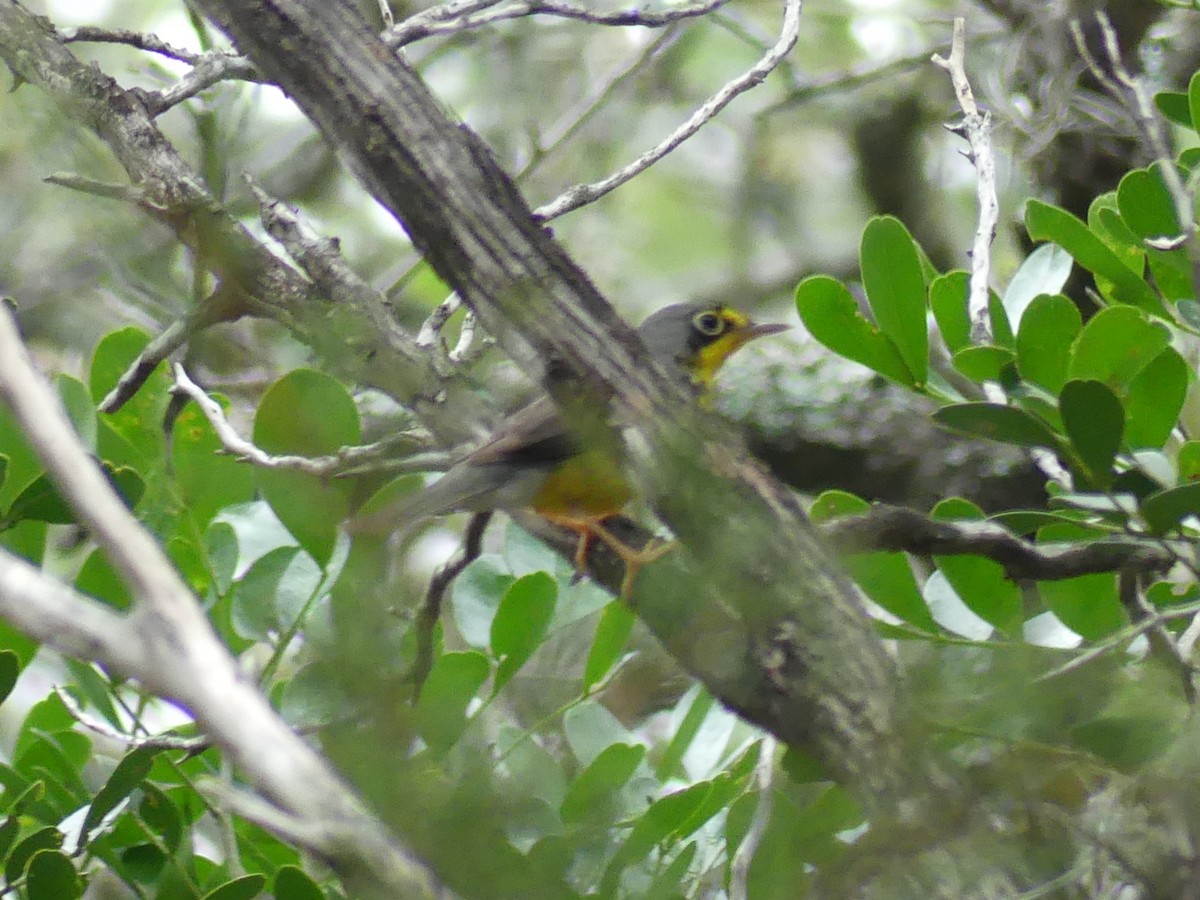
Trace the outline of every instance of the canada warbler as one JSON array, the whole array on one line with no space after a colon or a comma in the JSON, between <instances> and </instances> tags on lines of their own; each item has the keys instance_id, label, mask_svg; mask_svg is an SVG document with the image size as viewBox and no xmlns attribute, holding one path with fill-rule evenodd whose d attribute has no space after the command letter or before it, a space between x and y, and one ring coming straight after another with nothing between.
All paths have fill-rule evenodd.
<instances>
[{"instance_id":1,"label":"canada warbler","mask_svg":"<svg viewBox=\"0 0 1200 900\"><path fill-rule=\"evenodd\" d=\"M452 466L438 481L417 495L410 495L355 520L351 530L374 532L397 529L425 518L460 511L531 509L548 520L580 533L575 562L578 570L584 569L590 537L596 535L608 543L627 565L625 594L638 567L663 551L644 553L625 546L600 523L620 512L633 497L615 448L582 448L549 396L542 396L506 418L486 442ZM710 389L719 368L730 355L752 339L788 329L787 325L754 323L744 314L728 306L698 303L685 303L668 306L649 316L637 330L652 358L664 366L680 366L700 398Z\"/></svg>"}]
</instances>

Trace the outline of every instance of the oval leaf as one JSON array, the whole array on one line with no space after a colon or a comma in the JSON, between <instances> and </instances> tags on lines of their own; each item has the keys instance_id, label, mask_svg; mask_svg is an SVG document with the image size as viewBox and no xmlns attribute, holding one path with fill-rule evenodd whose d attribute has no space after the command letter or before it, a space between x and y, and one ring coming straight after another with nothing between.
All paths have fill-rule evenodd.
<instances>
[{"instance_id":1,"label":"oval leaf","mask_svg":"<svg viewBox=\"0 0 1200 900\"><path fill-rule=\"evenodd\" d=\"M956 270L937 277L929 287L930 305L940 332L949 350L953 353L970 346L970 325L968 309L969 273L960 270Z\"/></svg>"},{"instance_id":2,"label":"oval leaf","mask_svg":"<svg viewBox=\"0 0 1200 900\"><path fill-rule=\"evenodd\" d=\"M1073 261L1070 254L1056 244L1049 243L1036 248L1024 261L1009 283L1003 297L1003 306L1014 326L1020 329L1025 312L1035 299L1043 295L1056 295L1061 291L1071 272Z\"/></svg>"},{"instance_id":3,"label":"oval leaf","mask_svg":"<svg viewBox=\"0 0 1200 900\"><path fill-rule=\"evenodd\" d=\"M1058 448L1059 440L1042 420L1023 410L1001 404L985 402L971 402L943 407L934 413L934 419L943 426L978 437L1014 444L1020 446Z\"/></svg>"},{"instance_id":4,"label":"oval leaf","mask_svg":"<svg viewBox=\"0 0 1200 900\"><path fill-rule=\"evenodd\" d=\"M1065 210L1036 200L1031 200L1026 204L1025 221L1030 237L1036 241L1053 241L1069 253L1081 266L1112 283L1112 298L1118 302L1130 304L1159 316L1166 316L1166 312L1159 297L1138 272L1132 270L1090 230L1084 222Z\"/></svg>"},{"instance_id":5,"label":"oval leaf","mask_svg":"<svg viewBox=\"0 0 1200 900\"><path fill-rule=\"evenodd\" d=\"M1109 486L1113 476L1112 467L1114 459L1120 447L1124 431L1125 416L1120 401L1112 390L1102 382L1093 380L1073 380L1067 382L1060 393L1059 404L1065 430L1093 482L1101 486Z\"/></svg>"},{"instance_id":6,"label":"oval leaf","mask_svg":"<svg viewBox=\"0 0 1200 900\"><path fill-rule=\"evenodd\" d=\"M74 900L82 894L82 884L69 857L59 850L43 849L34 854L29 864L26 875L25 896L30 900Z\"/></svg>"},{"instance_id":7,"label":"oval leaf","mask_svg":"<svg viewBox=\"0 0 1200 900\"><path fill-rule=\"evenodd\" d=\"M321 372L302 369L292 372L277 381L262 398L255 416L253 442L268 453L313 456L332 454L359 441L360 429L357 411L348 391L337 381ZM329 562L337 536L338 524L346 517L352 485L341 481L329 482L300 472L255 468L255 479L264 497L278 517L306 551L323 567Z\"/></svg>"},{"instance_id":8,"label":"oval leaf","mask_svg":"<svg viewBox=\"0 0 1200 900\"><path fill-rule=\"evenodd\" d=\"M560 813L565 823L610 821L620 810L614 802L617 794L635 773L645 756L645 746L638 744L632 745L617 743L606 747L572 782L560 807Z\"/></svg>"},{"instance_id":9,"label":"oval leaf","mask_svg":"<svg viewBox=\"0 0 1200 900\"><path fill-rule=\"evenodd\" d=\"M1010 635L1017 634L1022 623L1022 599L1020 590L1007 576L1003 567L991 560L965 554L950 556L934 556L937 566L960 600L976 615L1000 631ZM961 498L951 498L936 504L930 516L937 521L981 521L985 518L983 512L971 502Z\"/></svg>"},{"instance_id":10,"label":"oval leaf","mask_svg":"<svg viewBox=\"0 0 1200 900\"><path fill-rule=\"evenodd\" d=\"M1070 348L1082 327L1081 316L1075 304L1064 296L1057 294L1043 294L1033 299L1024 312L1016 339L1017 365L1022 377L1057 395L1067 378L1070 361Z\"/></svg>"},{"instance_id":11,"label":"oval leaf","mask_svg":"<svg viewBox=\"0 0 1200 900\"><path fill-rule=\"evenodd\" d=\"M1200 516L1200 481L1162 491L1147 498L1141 503L1141 512L1149 528L1156 534L1163 534L1173 530L1185 519L1192 516Z\"/></svg>"},{"instance_id":12,"label":"oval leaf","mask_svg":"<svg viewBox=\"0 0 1200 900\"><path fill-rule=\"evenodd\" d=\"M835 353L861 364L905 386L912 386L917 382L895 344L864 318L850 292L838 280L825 276L815 276L806 279L797 287L796 298L798 313L812 336Z\"/></svg>"},{"instance_id":13,"label":"oval leaf","mask_svg":"<svg viewBox=\"0 0 1200 900\"><path fill-rule=\"evenodd\" d=\"M466 709L488 676L490 668L487 658L475 652L444 653L435 663L421 691L416 710L416 724L418 732L431 747L438 750L446 750L457 740L466 726Z\"/></svg>"},{"instance_id":14,"label":"oval leaf","mask_svg":"<svg viewBox=\"0 0 1200 900\"><path fill-rule=\"evenodd\" d=\"M1069 374L1071 378L1100 380L1115 388L1123 387L1166 348L1171 338L1170 331L1161 323L1151 321L1139 311L1128 307L1112 307L1098 312L1084 327L1072 347Z\"/></svg>"},{"instance_id":15,"label":"oval leaf","mask_svg":"<svg viewBox=\"0 0 1200 900\"><path fill-rule=\"evenodd\" d=\"M928 373L928 332L926 322L926 290L918 250L912 236L899 220L890 216L881 216L869 221L863 233L860 248L861 273L865 291L879 329L893 342L918 385L925 383Z\"/></svg>"},{"instance_id":16,"label":"oval leaf","mask_svg":"<svg viewBox=\"0 0 1200 900\"><path fill-rule=\"evenodd\" d=\"M276 871L273 892L276 898L287 898L287 900L325 900L325 895L318 886L302 869L292 865L284 865Z\"/></svg>"},{"instance_id":17,"label":"oval leaf","mask_svg":"<svg viewBox=\"0 0 1200 900\"><path fill-rule=\"evenodd\" d=\"M541 643L554 614L557 597L557 583L545 572L536 572L518 579L504 595L491 626L491 650L499 661L494 687L498 691L529 658Z\"/></svg>"},{"instance_id":18,"label":"oval leaf","mask_svg":"<svg viewBox=\"0 0 1200 900\"><path fill-rule=\"evenodd\" d=\"M623 601L617 600L610 603L600 615L595 634L585 665L582 687L582 693L586 694L610 672L627 645L636 617Z\"/></svg>"},{"instance_id":19,"label":"oval leaf","mask_svg":"<svg viewBox=\"0 0 1200 900\"><path fill-rule=\"evenodd\" d=\"M258 873L245 875L227 882L203 895L203 900L253 900L260 895L266 880L264 875Z\"/></svg>"},{"instance_id":20,"label":"oval leaf","mask_svg":"<svg viewBox=\"0 0 1200 900\"><path fill-rule=\"evenodd\" d=\"M1190 372L1187 364L1177 351L1169 346L1132 379L1123 401L1127 417L1125 439L1132 449L1161 448L1166 443L1178 421L1187 394Z\"/></svg>"}]
</instances>

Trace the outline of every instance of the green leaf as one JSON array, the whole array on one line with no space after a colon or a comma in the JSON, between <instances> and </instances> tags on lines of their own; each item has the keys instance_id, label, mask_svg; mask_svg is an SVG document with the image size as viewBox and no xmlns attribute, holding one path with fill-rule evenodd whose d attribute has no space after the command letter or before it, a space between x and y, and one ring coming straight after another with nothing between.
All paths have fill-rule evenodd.
<instances>
[{"instance_id":1,"label":"green leaf","mask_svg":"<svg viewBox=\"0 0 1200 900\"><path fill-rule=\"evenodd\" d=\"M987 402L972 402L946 406L936 411L933 416L936 421L946 427L978 437L1014 444L1020 446L1057 448L1059 443L1056 436L1042 420L1018 408Z\"/></svg>"},{"instance_id":2,"label":"green leaf","mask_svg":"<svg viewBox=\"0 0 1200 900\"><path fill-rule=\"evenodd\" d=\"M1112 465L1123 438L1125 419L1124 411L1115 393L1103 382L1092 380L1071 380L1065 384L1060 394L1059 403L1065 430L1093 482L1101 486L1110 485L1113 476Z\"/></svg>"},{"instance_id":3,"label":"green leaf","mask_svg":"<svg viewBox=\"0 0 1200 900\"><path fill-rule=\"evenodd\" d=\"M1200 134L1200 71L1196 71L1192 76L1189 82L1188 93L1188 100L1191 122L1191 127Z\"/></svg>"},{"instance_id":4,"label":"green leaf","mask_svg":"<svg viewBox=\"0 0 1200 900\"><path fill-rule=\"evenodd\" d=\"M1123 628L1128 623L1118 598L1115 575L1106 573L1038 583L1039 590L1048 607L1069 628L1089 641L1100 640ZM1088 529L1073 525L1059 524L1045 527L1039 531L1037 541L1042 544L1067 542L1077 544L1085 540L1094 539L1095 533Z\"/></svg>"},{"instance_id":5,"label":"green leaf","mask_svg":"<svg viewBox=\"0 0 1200 900\"><path fill-rule=\"evenodd\" d=\"M954 354L952 361L956 369L966 377L977 382L1000 381L1002 369L1013 362L1015 358L1014 352L1001 346L981 345L979 346L967 347Z\"/></svg>"},{"instance_id":6,"label":"green leaf","mask_svg":"<svg viewBox=\"0 0 1200 900\"><path fill-rule=\"evenodd\" d=\"M454 744L466 726L466 709L488 677L490 666L486 657L476 652L444 653L434 664L423 687L417 704L415 721L418 732L434 750L444 751Z\"/></svg>"},{"instance_id":7,"label":"green leaf","mask_svg":"<svg viewBox=\"0 0 1200 900\"><path fill-rule=\"evenodd\" d=\"M357 444L361 435L358 416L352 397L340 383L320 372L300 368L281 378L266 392L256 412L253 436L254 443L269 453L311 456L335 454L340 448ZM257 485L279 519L309 554L323 567L330 561L337 538L338 525L347 515L353 485L347 482L319 478L298 472L255 468L254 473Z\"/></svg>"},{"instance_id":8,"label":"green leaf","mask_svg":"<svg viewBox=\"0 0 1200 900\"><path fill-rule=\"evenodd\" d=\"M1062 247L1084 268L1112 283L1112 300L1132 305L1159 316L1167 316L1161 300L1139 273L1132 270L1088 228L1086 224L1065 210L1032 199L1026 204L1025 217L1026 225L1031 238L1036 241L1052 241Z\"/></svg>"},{"instance_id":9,"label":"green leaf","mask_svg":"<svg viewBox=\"0 0 1200 900\"><path fill-rule=\"evenodd\" d=\"M968 308L969 280L970 274L961 270L956 270L934 278L929 291L930 305L942 337L952 354L970 346L970 324Z\"/></svg>"},{"instance_id":10,"label":"green leaf","mask_svg":"<svg viewBox=\"0 0 1200 900\"><path fill-rule=\"evenodd\" d=\"M338 719L350 705L335 676L324 663L316 662L303 667L288 681L280 703L281 715L295 727L310 728L327 724Z\"/></svg>"},{"instance_id":11,"label":"green leaf","mask_svg":"<svg viewBox=\"0 0 1200 900\"><path fill-rule=\"evenodd\" d=\"M918 386L926 382L928 371L928 334L926 322L926 290L918 250L912 236L899 220L889 215L871 219L863 232L860 249L862 279L869 303L880 331L893 342Z\"/></svg>"},{"instance_id":12,"label":"green leaf","mask_svg":"<svg viewBox=\"0 0 1200 900\"><path fill-rule=\"evenodd\" d=\"M261 874L249 874L234 879L203 895L203 900L252 900L259 896L266 882L266 878Z\"/></svg>"},{"instance_id":13,"label":"green leaf","mask_svg":"<svg viewBox=\"0 0 1200 900\"><path fill-rule=\"evenodd\" d=\"M1056 396L1067 378L1070 362L1070 348L1082 327L1081 316L1075 304L1064 296L1043 294L1033 299L1025 309L1016 340L1017 366L1023 378L1044 388Z\"/></svg>"},{"instance_id":14,"label":"green leaf","mask_svg":"<svg viewBox=\"0 0 1200 900\"><path fill-rule=\"evenodd\" d=\"M125 463L139 467L135 461L160 461L164 458L165 442L162 425L169 396L170 379L161 363L135 394L116 413L103 416L101 421L124 440L123 449L132 453L132 458L118 458L107 451L104 427L98 432L97 447L102 457L115 463ZM149 336L139 329L130 327L113 331L101 339L94 352L89 377L89 386L94 403L98 404L110 391L149 342ZM157 469L162 463L155 463Z\"/></svg>"},{"instance_id":15,"label":"green leaf","mask_svg":"<svg viewBox=\"0 0 1200 900\"><path fill-rule=\"evenodd\" d=\"M1159 111L1169 120L1175 124L1188 128L1194 127L1189 102L1189 95L1183 92L1161 91L1156 94L1154 98L1155 104Z\"/></svg>"},{"instance_id":16,"label":"green leaf","mask_svg":"<svg viewBox=\"0 0 1200 900\"><path fill-rule=\"evenodd\" d=\"M1120 181L1117 191L1118 208L1122 218L1132 231L1141 238L1149 238L1178 235L1181 229L1175 214L1173 202L1164 182L1160 166L1156 164L1147 169L1136 169L1126 174Z\"/></svg>"},{"instance_id":17,"label":"green leaf","mask_svg":"<svg viewBox=\"0 0 1200 900\"><path fill-rule=\"evenodd\" d=\"M137 748L124 755L101 789L95 794L82 825L79 840L79 846L84 846L91 831L121 802L131 794L145 779L149 773L157 751Z\"/></svg>"},{"instance_id":18,"label":"green leaf","mask_svg":"<svg viewBox=\"0 0 1200 900\"><path fill-rule=\"evenodd\" d=\"M585 695L608 674L624 651L636 619L634 614L623 601L614 600L605 607L598 620L595 635L586 662L581 690Z\"/></svg>"},{"instance_id":19,"label":"green leaf","mask_svg":"<svg viewBox=\"0 0 1200 900\"><path fill-rule=\"evenodd\" d=\"M96 407L86 386L77 379L62 373L54 376L53 383L65 410L82 443L92 452L96 450L98 430Z\"/></svg>"},{"instance_id":20,"label":"green leaf","mask_svg":"<svg viewBox=\"0 0 1200 900\"><path fill-rule=\"evenodd\" d=\"M251 640L265 641L271 632L280 627L275 601L281 581L293 561L301 551L298 546L275 548L256 560L234 587L232 598L232 625L237 635Z\"/></svg>"},{"instance_id":21,"label":"green leaf","mask_svg":"<svg viewBox=\"0 0 1200 900\"><path fill-rule=\"evenodd\" d=\"M991 324L992 342L996 346L1015 351L1015 344L1013 326L1001 300L994 292L989 290L989 316Z\"/></svg>"},{"instance_id":22,"label":"green leaf","mask_svg":"<svg viewBox=\"0 0 1200 900\"><path fill-rule=\"evenodd\" d=\"M1057 244L1049 243L1036 248L1025 260L1012 278L1003 296L1003 306L1011 321L1020 329L1023 318L1031 303L1040 296L1059 294L1070 275L1073 264L1071 256Z\"/></svg>"},{"instance_id":23,"label":"green leaf","mask_svg":"<svg viewBox=\"0 0 1200 900\"><path fill-rule=\"evenodd\" d=\"M26 877L25 896L30 900L74 900L82 895L83 885L69 857L60 851L53 849L42 849L35 853L29 863Z\"/></svg>"},{"instance_id":24,"label":"green leaf","mask_svg":"<svg viewBox=\"0 0 1200 900\"><path fill-rule=\"evenodd\" d=\"M634 737L607 708L594 700L586 700L571 707L563 717L563 728L569 747L580 764L587 765L612 743L636 743Z\"/></svg>"},{"instance_id":25,"label":"green leaf","mask_svg":"<svg viewBox=\"0 0 1200 900\"><path fill-rule=\"evenodd\" d=\"M21 820L19 814L14 814L6 817L0 825L0 860L6 859L10 850L20 831Z\"/></svg>"},{"instance_id":26,"label":"green leaf","mask_svg":"<svg viewBox=\"0 0 1200 900\"><path fill-rule=\"evenodd\" d=\"M129 879L146 884L153 882L158 878L166 863L167 857L162 851L152 844L141 843L120 850L121 867Z\"/></svg>"},{"instance_id":27,"label":"green leaf","mask_svg":"<svg viewBox=\"0 0 1200 900\"><path fill-rule=\"evenodd\" d=\"M1184 482L1190 482L1200 480L1200 441L1190 440L1183 443L1179 449L1176 461L1179 472L1179 481Z\"/></svg>"},{"instance_id":28,"label":"green leaf","mask_svg":"<svg viewBox=\"0 0 1200 900\"><path fill-rule=\"evenodd\" d=\"M7 698L12 690L21 671L21 661L19 656L11 650L0 650L0 704Z\"/></svg>"},{"instance_id":29,"label":"green leaf","mask_svg":"<svg viewBox=\"0 0 1200 900\"><path fill-rule=\"evenodd\" d=\"M55 732L72 730L76 723L74 717L57 692L52 692L39 701L30 708L22 724L13 753L14 757L19 756L28 747L29 743L40 738L40 734L54 734Z\"/></svg>"},{"instance_id":30,"label":"green leaf","mask_svg":"<svg viewBox=\"0 0 1200 900\"><path fill-rule=\"evenodd\" d=\"M0 510L6 509L14 497L18 494L42 472L41 464L6 406L0 403L0 453L5 459L5 479L0 485Z\"/></svg>"},{"instance_id":31,"label":"green leaf","mask_svg":"<svg viewBox=\"0 0 1200 900\"><path fill-rule=\"evenodd\" d=\"M814 276L803 280L796 290L797 309L800 317L814 338L837 354L861 364L905 386L915 386L916 380L893 341L863 317L852 295L839 281L826 276Z\"/></svg>"},{"instance_id":32,"label":"green leaf","mask_svg":"<svg viewBox=\"0 0 1200 900\"><path fill-rule=\"evenodd\" d=\"M935 556L935 562L954 591L970 610L1000 631L1010 635L1018 634L1022 621L1022 601L1020 589L1007 577L1003 566L991 560L969 555ZM952 498L939 502L931 512L931 518L941 521L981 521L986 517L976 505L960 498Z\"/></svg>"},{"instance_id":33,"label":"green leaf","mask_svg":"<svg viewBox=\"0 0 1200 900\"><path fill-rule=\"evenodd\" d=\"M132 602L132 597L124 581L116 572L102 550L97 549L88 556L75 580L74 587L83 593L103 601L111 607L120 610L128 609Z\"/></svg>"},{"instance_id":34,"label":"green leaf","mask_svg":"<svg viewBox=\"0 0 1200 900\"><path fill-rule=\"evenodd\" d=\"M493 690L498 692L525 663L542 642L554 613L557 596L557 583L543 571L521 577L508 589L492 621L490 641L493 654L499 660Z\"/></svg>"},{"instance_id":35,"label":"green leaf","mask_svg":"<svg viewBox=\"0 0 1200 900\"><path fill-rule=\"evenodd\" d=\"M226 454L218 453L223 446L209 423L193 402L178 414L173 426L171 454L172 469L181 504L198 528L204 529L220 510L237 504L252 501L254 494L254 475L252 467Z\"/></svg>"},{"instance_id":36,"label":"green leaf","mask_svg":"<svg viewBox=\"0 0 1200 900\"><path fill-rule=\"evenodd\" d=\"M1167 441L1177 423L1185 401L1189 382L1190 372L1186 362L1174 348L1169 347L1137 373L1130 383L1123 401L1127 417L1125 439L1130 448L1161 448Z\"/></svg>"},{"instance_id":37,"label":"green leaf","mask_svg":"<svg viewBox=\"0 0 1200 900\"><path fill-rule=\"evenodd\" d=\"M868 597L882 608L901 619L927 631L936 632L937 627L921 594L920 589L907 558L902 552L879 552L847 555L842 561L856 583ZM866 514L871 507L867 502L851 494L840 491L826 491L815 500L810 510L810 516L816 525L839 517Z\"/></svg>"},{"instance_id":38,"label":"green leaf","mask_svg":"<svg viewBox=\"0 0 1200 900\"><path fill-rule=\"evenodd\" d=\"M640 744L632 745L617 743L607 747L583 769L570 785L560 808L561 819L566 823L590 822L595 823L610 822L622 809L615 801L620 790L635 773L645 756L645 747Z\"/></svg>"},{"instance_id":39,"label":"green leaf","mask_svg":"<svg viewBox=\"0 0 1200 900\"><path fill-rule=\"evenodd\" d=\"M1084 326L1073 347L1069 371L1070 378L1100 380L1114 388L1123 387L1166 348L1171 338L1170 330L1160 322L1153 322L1138 310L1128 307L1112 307L1100 311Z\"/></svg>"},{"instance_id":40,"label":"green leaf","mask_svg":"<svg viewBox=\"0 0 1200 900\"><path fill-rule=\"evenodd\" d=\"M700 685L694 689L695 695L688 704L687 711L655 768L655 773L661 782L676 776L682 774L681 769L685 755L699 732L705 720L716 704L713 696ZM687 700L687 693L681 701Z\"/></svg>"},{"instance_id":41,"label":"green leaf","mask_svg":"<svg viewBox=\"0 0 1200 900\"><path fill-rule=\"evenodd\" d=\"M272 892L278 900L325 900L325 895L313 880L299 867L292 865L286 865L279 868L275 876Z\"/></svg>"},{"instance_id":42,"label":"green leaf","mask_svg":"<svg viewBox=\"0 0 1200 900\"><path fill-rule=\"evenodd\" d=\"M137 811L142 821L169 852L175 852L180 846L184 833L184 824L180 810L165 792L147 780L141 786L141 798L137 806ZM197 818L202 809L191 790L180 788L177 792L183 792L189 803L196 807Z\"/></svg>"},{"instance_id":43,"label":"green leaf","mask_svg":"<svg viewBox=\"0 0 1200 900\"><path fill-rule=\"evenodd\" d=\"M601 892L606 886L615 885L621 871L627 866L646 858L656 845L678 835L684 825L713 789L709 782L702 782L656 799L650 806L634 823L633 829L605 872L602 883Z\"/></svg>"},{"instance_id":44,"label":"green leaf","mask_svg":"<svg viewBox=\"0 0 1200 900\"><path fill-rule=\"evenodd\" d=\"M43 521L52 524L67 524L75 522L75 516L67 502L63 499L49 477L43 474L39 476L15 498L5 519L10 522L25 520ZM123 498L128 507L133 508L144 493L144 484L140 476L133 470L126 467L114 470L106 462L101 468L109 482Z\"/></svg>"},{"instance_id":45,"label":"green leaf","mask_svg":"<svg viewBox=\"0 0 1200 900\"><path fill-rule=\"evenodd\" d=\"M1191 516L1200 516L1200 482L1194 482L1162 491L1147 498L1141 503L1141 512L1150 530L1156 534L1164 534L1177 528L1182 521Z\"/></svg>"},{"instance_id":46,"label":"green leaf","mask_svg":"<svg viewBox=\"0 0 1200 900\"><path fill-rule=\"evenodd\" d=\"M24 873L35 854L43 850L59 850L63 842L63 834L53 827L44 827L32 833L17 843L5 863L5 878L10 884Z\"/></svg>"},{"instance_id":47,"label":"green leaf","mask_svg":"<svg viewBox=\"0 0 1200 900\"><path fill-rule=\"evenodd\" d=\"M455 624L463 638L470 646L482 649L490 646L492 622L501 601L515 580L500 558L493 554L484 554L474 561L455 579L451 589L451 600Z\"/></svg>"}]
</instances>

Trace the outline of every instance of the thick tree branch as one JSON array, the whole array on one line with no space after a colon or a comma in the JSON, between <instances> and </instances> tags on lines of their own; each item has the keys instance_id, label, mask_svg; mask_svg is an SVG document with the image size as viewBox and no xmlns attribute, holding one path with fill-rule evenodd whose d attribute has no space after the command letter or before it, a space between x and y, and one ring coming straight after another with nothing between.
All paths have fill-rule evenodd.
<instances>
[{"instance_id":1,"label":"thick tree branch","mask_svg":"<svg viewBox=\"0 0 1200 900\"><path fill-rule=\"evenodd\" d=\"M384 47L348 3L201 1L200 6L210 13L263 72L283 86L342 152L371 192L403 221L418 248L509 352L531 372L542 372L549 360L561 379L615 396L648 447L644 468L646 492L690 552L670 554L659 566L686 564L695 575L686 599L671 591L673 606L653 591L650 569L640 578L639 612L658 625L668 646L684 631L709 635L709 654L696 656L693 669L728 703L793 743L809 746L871 805L890 806L921 761L905 757L898 735L896 674L848 583L817 541L797 502L749 461L727 429L697 414L681 389L645 359L644 350L583 274L535 220L526 204L477 137L447 116L414 72ZM712 610L726 610L725 652L712 652L718 638L701 626Z\"/></svg>"}]
</instances>

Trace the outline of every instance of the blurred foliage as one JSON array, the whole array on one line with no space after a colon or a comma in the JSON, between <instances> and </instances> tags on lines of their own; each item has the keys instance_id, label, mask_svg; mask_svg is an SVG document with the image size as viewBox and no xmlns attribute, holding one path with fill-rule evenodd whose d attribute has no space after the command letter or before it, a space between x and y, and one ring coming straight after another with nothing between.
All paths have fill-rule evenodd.
<instances>
[{"instance_id":1,"label":"blurred foliage","mask_svg":"<svg viewBox=\"0 0 1200 900\"><path fill-rule=\"evenodd\" d=\"M45 358L79 433L203 601L215 628L288 721L311 732L377 811L461 895L471 897L723 897L736 856L768 794L771 809L746 876L750 898L795 897L838 867L867 824L850 794L792 751L776 765L773 745L663 663L627 609L513 526L457 578L433 637L433 668L416 698L410 676L419 653L419 586L391 548L338 532L355 486L248 467L216 452L220 443L194 405L167 422L169 378L159 371L119 414L97 415L95 406L150 338L208 290L172 237L129 205L41 183L58 170L118 183L124 176L98 141L27 86L3 98L0 291L17 296L27 337ZM1187 248L1147 246L1146 240L1182 231L1162 183L1163 161L1130 170L1083 215L1034 199L996 242L991 344L971 346L961 260L972 236L974 176L939 123L953 115L944 75L923 66L960 4L923 0L878 4L810 0L798 49L782 70L658 166L553 228L607 294L630 316L690 295L719 293L746 307L771 307L792 292L806 329L834 352L936 402L941 424L979 437L1055 452L1075 479L1042 509L1008 509L994 519L1041 543L1075 543L1131 533L1195 539L1200 506L1195 365L1200 309ZM1069 873L1085 839L1062 822L1122 777L1162 779L1187 712L1180 680L1158 656L1126 653L1144 643L1109 574L1016 587L987 559L872 553L846 560L925 705L913 726L979 771L980 793L1012 822L1028 800L1054 809L1019 835L1030 885ZM136 746L149 733L195 737L186 717L97 666L57 658L0 623L0 691L8 717L0 775L0 852L6 886L34 900L70 898L105 883L110 896L340 898L343 888L300 850L214 806L197 787L229 774L218 750ZM752 1L671 30L649 59L576 126L570 111L642 56L659 35L556 20L518 20L419 43L406 52L443 99L486 137L535 205L631 160L759 55L776 25L777 5ZM414 326L446 292L276 89L223 84L161 117L162 127L248 227L260 231L241 173L302 209ZM306 365L310 356L273 324L245 322L213 329L187 347L188 364L225 392L230 415L272 452L325 453L358 441L371 424L361 396ZM12 423L0 408L0 543L109 605L127 607L129 592L79 529ZM57 24L139 28L193 49L220 38L191 23L181 3L164 0L86 10L64 1L46 8ZM1015 109L1029 100L997 75L1020 30L973 7L971 68ZM120 45L72 44L126 86L162 87L181 67ZM1169 635L1179 636L1200 597L1194 570L1145 588ZM1016 211L1032 180L1014 119L1000 119L1009 142L1001 207ZM1200 80L1157 95L1184 144L1196 144ZM1086 318L1063 292L1070 273L1089 272L1101 310ZM864 511L865 500L830 491L812 505L819 521ZM948 497L931 509L938 519L982 520L973 503ZM1165 19L1151 49L1165 55L1181 32ZM877 67L853 86L821 79ZM1098 656L1081 677L1066 667L1092 649ZM1194 148L1173 163L1195 184ZM983 382L999 386L1004 397L980 399Z\"/></svg>"}]
</instances>

